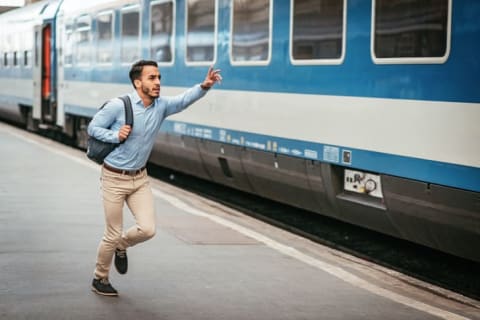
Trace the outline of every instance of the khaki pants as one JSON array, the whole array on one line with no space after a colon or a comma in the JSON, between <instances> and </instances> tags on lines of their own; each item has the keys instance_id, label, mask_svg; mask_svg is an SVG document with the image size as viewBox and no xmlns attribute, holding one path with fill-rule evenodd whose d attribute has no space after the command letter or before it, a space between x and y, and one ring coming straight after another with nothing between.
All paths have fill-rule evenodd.
<instances>
[{"instance_id":1,"label":"khaki pants","mask_svg":"<svg viewBox=\"0 0 480 320\"><path fill-rule=\"evenodd\" d=\"M155 234L155 214L153 197L146 169L135 176L124 175L119 173L112 172L102 167L101 181L103 196L103 200L105 216L105 228L104 235L99 245L95 273L95 278L108 278L110 268L114 254L116 248L121 249L125 249L129 247L152 238ZM123 212L124 202L126 202L135 219L136 224L123 233Z\"/></svg>"}]
</instances>

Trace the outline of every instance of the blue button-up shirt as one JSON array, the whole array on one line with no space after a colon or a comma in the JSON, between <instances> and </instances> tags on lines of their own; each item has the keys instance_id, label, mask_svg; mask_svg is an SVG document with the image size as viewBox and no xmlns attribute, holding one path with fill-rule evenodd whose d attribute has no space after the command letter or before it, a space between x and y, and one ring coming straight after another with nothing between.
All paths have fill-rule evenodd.
<instances>
[{"instance_id":1,"label":"blue button-up shirt","mask_svg":"<svg viewBox=\"0 0 480 320\"><path fill-rule=\"evenodd\" d=\"M153 101L152 105L145 107L137 92L135 91L128 95L132 102L133 116L133 128L125 142L121 144L115 149L105 158L104 162L109 165L124 170L136 170L142 168L146 163L149 157L155 141L156 136L164 119L168 116L183 110L206 94L206 90L201 89L200 85L196 85L178 96L166 97L161 96ZM120 141L118 136L120 128L125 124L125 111L123 102L119 98L115 98L110 101L100 110L94 116L88 127L88 134L98 139L106 142L117 143Z\"/></svg>"}]
</instances>

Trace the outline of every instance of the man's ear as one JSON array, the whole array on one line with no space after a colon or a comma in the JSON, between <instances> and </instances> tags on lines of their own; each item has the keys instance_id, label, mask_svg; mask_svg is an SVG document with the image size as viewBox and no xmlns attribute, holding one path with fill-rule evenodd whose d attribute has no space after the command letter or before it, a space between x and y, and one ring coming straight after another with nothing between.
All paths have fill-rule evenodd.
<instances>
[{"instance_id":1,"label":"man's ear","mask_svg":"<svg viewBox=\"0 0 480 320\"><path fill-rule=\"evenodd\" d=\"M141 84L141 81L137 79L135 79L134 82L136 88L139 88Z\"/></svg>"}]
</instances>

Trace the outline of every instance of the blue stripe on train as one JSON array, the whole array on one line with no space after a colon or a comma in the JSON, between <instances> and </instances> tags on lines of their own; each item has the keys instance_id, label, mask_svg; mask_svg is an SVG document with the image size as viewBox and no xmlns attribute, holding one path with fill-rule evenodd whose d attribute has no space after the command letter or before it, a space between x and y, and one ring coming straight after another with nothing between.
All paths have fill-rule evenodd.
<instances>
[{"instance_id":1,"label":"blue stripe on train","mask_svg":"<svg viewBox=\"0 0 480 320\"><path fill-rule=\"evenodd\" d=\"M351 148L347 146L339 146L278 137L233 130L174 121L164 120L161 130L165 132L184 135L262 150L302 158L328 162L348 167L407 178L432 183L473 191L480 192L480 168L417 158ZM98 109L71 105L65 105L65 113L83 116L89 118L93 117Z\"/></svg>"},{"instance_id":2,"label":"blue stripe on train","mask_svg":"<svg viewBox=\"0 0 480 320\"><path fill-rule=\"evenodd\" d=\"M182 122L166 120L162 126L162 131L176 134L180 134L236 145L292 156L337 164L342 166L407 178L420 181L480 192L480 168L465 166L442 162L358 149L341 146L323 144L291 139L280 138L272 136L198 125Z\"/></svg>"}]
</instances>

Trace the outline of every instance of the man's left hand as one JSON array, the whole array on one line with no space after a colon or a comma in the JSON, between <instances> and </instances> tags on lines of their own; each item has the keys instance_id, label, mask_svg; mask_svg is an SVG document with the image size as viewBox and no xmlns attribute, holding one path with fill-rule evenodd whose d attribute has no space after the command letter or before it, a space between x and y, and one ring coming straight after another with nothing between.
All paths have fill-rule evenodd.
<instances>
[{"instance_id":1,"label":"man's left hand","mask_svg":"<svg viewBox=\"0 0 480 320\"><path fill-rule=\"evenodd\" d=\"M222 78L220 74L221 70L219 69L213 69L213 67L212 65L209 69L205 79L202 83L201 85L203 89L208 89L212 87L216 82L221 83Z\"/></svg>"}]
</instances>

